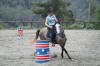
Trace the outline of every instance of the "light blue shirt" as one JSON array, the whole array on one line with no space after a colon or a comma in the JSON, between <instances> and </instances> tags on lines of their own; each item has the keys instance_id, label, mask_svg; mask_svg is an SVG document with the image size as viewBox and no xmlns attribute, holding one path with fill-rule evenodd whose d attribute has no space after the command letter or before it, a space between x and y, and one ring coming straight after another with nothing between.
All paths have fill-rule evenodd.
<instances>
[{"instance_id":1,"label":"light blue shirt","mask_svg":"<svg viewBox=\"0 0 100 66\"><path fill-rule=\"evenodd\" d=\"M49 26L55 25L55 17L53 16L47 16L48 21L48 25L51 25Z\"/></svg>"}]
</instances>

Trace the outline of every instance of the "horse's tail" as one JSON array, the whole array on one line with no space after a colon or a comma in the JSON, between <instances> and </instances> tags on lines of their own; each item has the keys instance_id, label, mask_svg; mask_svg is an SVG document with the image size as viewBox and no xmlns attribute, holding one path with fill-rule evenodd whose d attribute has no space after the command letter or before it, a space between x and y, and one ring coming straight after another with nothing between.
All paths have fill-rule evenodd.
<instances>
[{"instance_id":1,"label":"horse's tail","mask_svg":"<svg viewBox=\"0 0 100 66\"><path fill-rule=\"evenodd\" d=\"M40 31L40 30L39 28L36 32L35 38L34 38L33 42L34 42L38 39Z\"/></svg>"},{"instance_id":2,"label":"horse's tail","mask_svg":"<svg viewBox=\"0 0 100 66\"><path fill-rule=\"evenodd\" d=\"M40 29L38 29L36 33L35 40L37 40L40 32Z\"/></svg>"}]
</instances>

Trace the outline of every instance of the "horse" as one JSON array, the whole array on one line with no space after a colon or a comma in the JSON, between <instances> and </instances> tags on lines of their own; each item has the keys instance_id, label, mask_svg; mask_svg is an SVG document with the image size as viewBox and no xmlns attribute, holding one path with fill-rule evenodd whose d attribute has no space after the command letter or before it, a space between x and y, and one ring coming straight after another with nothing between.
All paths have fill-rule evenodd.
<instances>
[{"instance_id":1,"label":"horse","mask_svg":"<svg viewBox=\"0 0 100 66\"><path fill-rule=\"evenodd\" d=\"M61 56L63 59L64 56L63 55L64 50L66 54L70 60L72 59L68 53L68 52L65 48L65 46L67 39L65 35L64 31L61 26L60 23L56 23L55 26L57 34L55 38L57 44L59 44L62 50L61 52ZM34 41L38 39L39 36L40 38L40 40L51 40L49 39L48 39L46 35L48 31L49 30L45 27L46 28L39 29L36 31L36 35L34 39Z\"/></svg>"}]
</instances>

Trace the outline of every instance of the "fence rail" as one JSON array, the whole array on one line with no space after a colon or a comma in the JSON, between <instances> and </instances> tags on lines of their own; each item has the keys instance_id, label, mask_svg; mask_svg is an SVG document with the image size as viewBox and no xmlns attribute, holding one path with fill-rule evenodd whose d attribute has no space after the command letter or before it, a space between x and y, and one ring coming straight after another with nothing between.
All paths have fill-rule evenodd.
<instances>
[{"instance_id":1,"label":"fence rail","mask_svg":"<svg viewBox=\"0 0 100 66\"><path fill-rule=\"evenodd\" d=\"M6 29L13 28L22 27L22 26L27 29L40 28L44 27L45 25L44 26L44 21L23 21L25 22L18 21L9 21L3 22L5 21L0 21L0 27L2 27ZM95 21L90 22L86 21L78 20L74 22L63 22L63 25L61 22L62 25L66 27L73 24L82 25L82 28L86 28L88 25L89 24L93 24L91 25L98 24L100 25L100 22L98 21L99 22ZM90 27L91 27L91 26L90 25Z\"/></svg>"}]
</instances>

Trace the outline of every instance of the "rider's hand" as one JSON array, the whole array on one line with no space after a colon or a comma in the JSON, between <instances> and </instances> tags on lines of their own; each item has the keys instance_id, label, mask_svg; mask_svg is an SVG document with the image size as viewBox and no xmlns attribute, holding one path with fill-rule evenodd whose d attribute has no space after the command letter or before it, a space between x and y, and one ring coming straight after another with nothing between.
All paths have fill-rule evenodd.
<instances>
[{"instance_id":1,"label":"rider's hand","mask_svg":"<svg viewBox=\"0 0 100 66\"><path fill-rule=\"evenodd\" d=\"M52 28L52 26L47 26L50 28Z\"/></svg>"}]
</instances>

